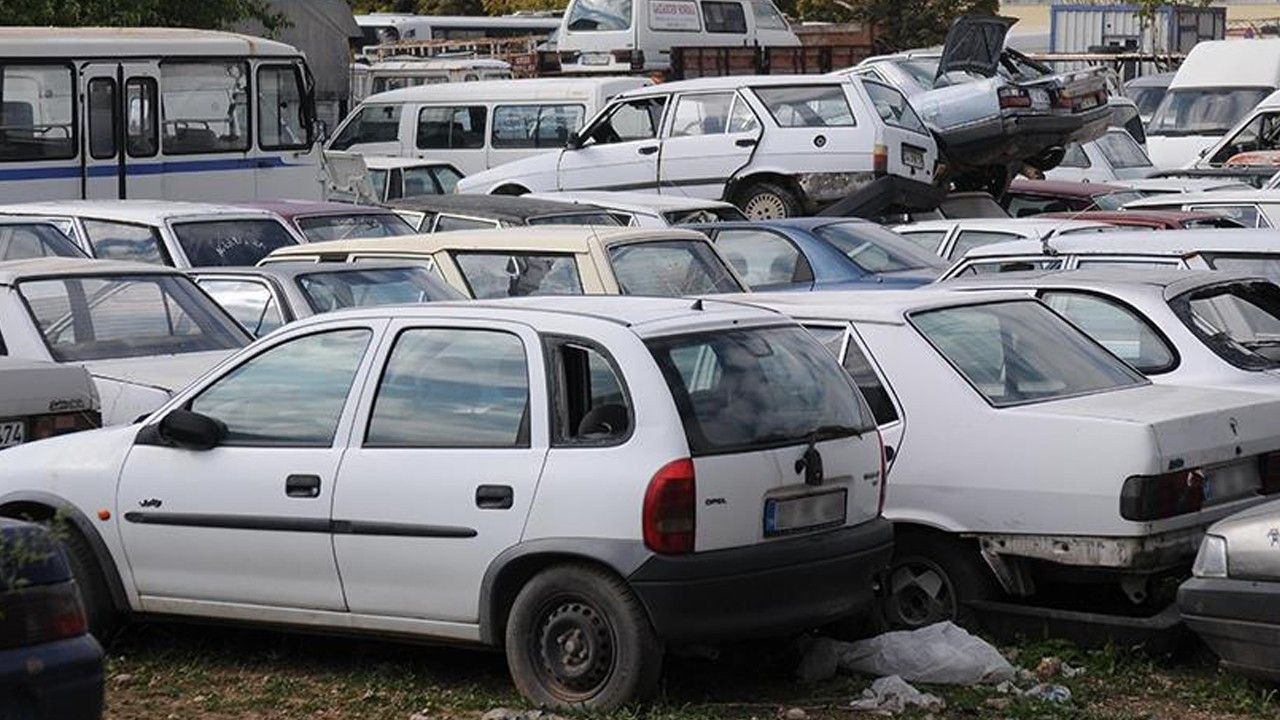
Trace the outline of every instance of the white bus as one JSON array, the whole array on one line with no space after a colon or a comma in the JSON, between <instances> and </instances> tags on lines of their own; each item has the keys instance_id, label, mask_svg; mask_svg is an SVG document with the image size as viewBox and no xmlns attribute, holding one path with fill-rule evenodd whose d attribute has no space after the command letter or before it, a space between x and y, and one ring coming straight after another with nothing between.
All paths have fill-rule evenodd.
<instances>
[{"instance_id":1,"label":"white bus","mask_svg":"<svg viewBox=\"0 0 1280 720\"><path fill-rule=\"evenodd\" d=\"M561 15L557 13L489 17L483 16L431 16L395 13L375 13L354 16L363 33L362 47L412 41L445 40L470 40L482 38L548 37L555 33L561 24Z\"/></svg>"},{"instance_id":2,"label":"white bus","mask_svg":"<svg viewBox=\"0 0 1280 720\"><path fill-rule=\"evenodd\" d=\"M0 27L0 202L72 198L135 198L225 201L287 197L316 200L321 197L311 75L301 54L291 46L259 38L220 32L162 28L60 28Z\"/></svg>"}]
</instances>

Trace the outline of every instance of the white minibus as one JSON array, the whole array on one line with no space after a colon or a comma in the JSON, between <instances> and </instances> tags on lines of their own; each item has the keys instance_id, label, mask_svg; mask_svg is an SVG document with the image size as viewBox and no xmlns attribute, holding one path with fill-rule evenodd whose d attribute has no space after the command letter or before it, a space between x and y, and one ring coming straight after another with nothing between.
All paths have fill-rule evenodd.
<instances>
[{"instance_id":1,"label":"white minibus","mask_svg":"<svg viewBox=\"0 0 1280 720\"><path fill-rule=\"evenodd\" d=\"M429 158L450 163L467 175L547 150L564 148L569 137L616 94L650 84L642 77L604 77L582 78L562 77L556 78L481 81L410 87L369 96L338 127L325 150L372 155L396 155Z\"/></svg>"},{"instance_id":2,"label":"white minibus","mask_svg":"<svg viewBox=\"0 0 1280 720\"><path fill-rule=\"evenodd\" d=\"M311 75L301 54L291 46L255 37L220 32L167 28L50 28L0 27L0 203L28 200L134 198L222 201L285 197L320 199Z\"/></svg>"}]
</instances>

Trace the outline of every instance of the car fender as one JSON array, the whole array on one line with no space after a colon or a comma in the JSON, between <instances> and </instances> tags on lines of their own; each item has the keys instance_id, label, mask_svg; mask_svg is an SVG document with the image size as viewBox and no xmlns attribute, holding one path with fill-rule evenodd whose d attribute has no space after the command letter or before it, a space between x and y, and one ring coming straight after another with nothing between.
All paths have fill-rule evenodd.
<instances>
[{"instance_id":1,"label":"car fender","mask_svg":"<svg viewBox=\"0 0 1280 720\"><path fill-rule=\"evenodd\" d=\"M535 192L555 190L559 187L558 175L562 150L554 150L509 162L463 178L458 182L456 191L460 194L486 194L505 184L520 184Z\"/></svg>"}]
</instances>

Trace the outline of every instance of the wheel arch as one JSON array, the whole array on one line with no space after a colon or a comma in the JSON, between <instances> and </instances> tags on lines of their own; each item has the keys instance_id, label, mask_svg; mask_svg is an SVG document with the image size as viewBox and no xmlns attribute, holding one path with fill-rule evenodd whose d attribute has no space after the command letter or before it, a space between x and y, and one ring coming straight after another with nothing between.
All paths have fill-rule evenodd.
<instances>
[{"instance_id":1,"label":"wheel arch","mask_svg":"<svg viewBox=\"0 0 1280 720\"><path fill-rule=\"evenodd\" d=\"M479 602L479 620L481 641L486 645L499 646L503 644L507 617L517 595L526 582L540 572L551 566L568 563L590 564L626 580L651 555L650 551L639 541L577 538L561 538L530 541L513 546L502 553L491 562L482 579Z\"/></svg>"},{"instance_id":2,"label":"wheel arch","mask_svg":"<svg viewBox=\"0 0 1280 720\"><path fill-rule=\"evenodd\" d=\"M517 183L507 182L503 182L490 190L488 194L494 195L521 196L529 193L532 191L524 186Z\"/></svg>"},{"instance_id":3,"label":"wheel arch","mask_svg":"<svg viewBox=\"0 0 1280 720\"><path fill-rule=\"evenodd\" d=\"M69 502L55 495L39 491L19 491L0 496L0 518L27 519L38 522L50 520L58 516L66 518L72 530L85 540L99 565L107 585L113 606L120 612L127 612L131 610L120 572L114 558L99 532L86 515Z\"/></svg>"},{"instance_id":4,"label":"wheel arch","mask_svg":"<svg viewBox=\"0 0 1280 720\"><path fill-rule=\"evenodd\" d=\"M723 200L736 204L737 195L744 189L758 182L770 182L782 184L796 194L802 203L808 204L807 197L792 174L774 170L753 170L747 174L733 177L726 183Z\"/></svg>"}]
</instances>

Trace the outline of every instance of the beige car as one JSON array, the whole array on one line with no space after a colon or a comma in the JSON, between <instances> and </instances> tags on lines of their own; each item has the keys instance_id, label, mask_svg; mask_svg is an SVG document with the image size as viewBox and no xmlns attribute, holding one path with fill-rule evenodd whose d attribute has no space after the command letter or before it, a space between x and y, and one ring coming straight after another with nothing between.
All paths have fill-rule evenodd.
<instances>
[{"instance_id":1,"label":"beige car","mask_svg":"<svg viewBox=\"0 0 1280 720\"><path fill-rule=\"evenodd\" d=\"M447 282L472 297L482 299L515 296L544 295L605 294L675 296L744 291L746 286L703 233L671 229L658 230L573 226L541 227L450 232L377 239L324 242L282 248L266 257L260 264L291 261L342 262L394 259L426 260Z\"/></svg>"}]
</instances>

